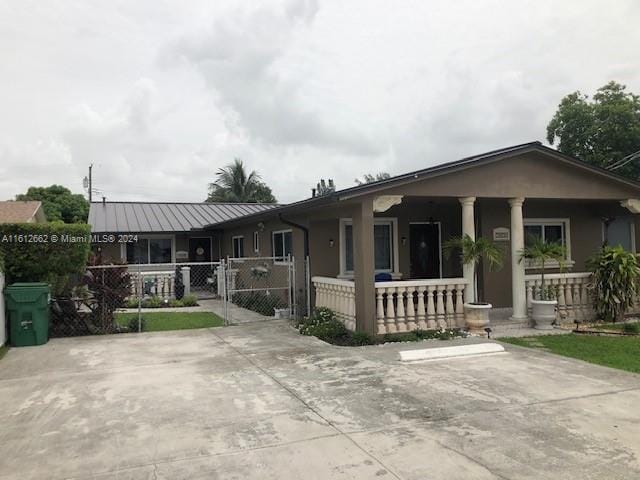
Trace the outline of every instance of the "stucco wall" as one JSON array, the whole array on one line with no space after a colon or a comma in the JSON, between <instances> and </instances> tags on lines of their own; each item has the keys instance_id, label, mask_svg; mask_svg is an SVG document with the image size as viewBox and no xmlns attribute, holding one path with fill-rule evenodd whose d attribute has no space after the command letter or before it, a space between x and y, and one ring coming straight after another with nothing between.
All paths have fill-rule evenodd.
<instances>
[{"instance_id":1,"label":"stucco wall","mask_svg":"<svg viewBox=\"0 0 640 480\"><path fill-rule=\"evenodd\" d=\"M530 218L568 218L570 223L570 232L571 258L576 264L568 271L581 272L586 271L586 260L602 246L602 216L626 216L630 214L615 202L546 200L526 199L523 206L523 215L525 219ZM512 302L511 281L511 257L510 242L497 242L503 249L505 253L503 270L493 272L488 270L487 265L483 266L483 274L480 280L485 299L497 307L510 307ZM476 217L481 235L486 238L492 238L494 228L499 227L510 228L510 208L506 200L499 199L480 199L476 206ZM526 269L526 274L539 273L539 270ZM558 270L545 270L551 273Z\"/></svg>"}]
</instances>

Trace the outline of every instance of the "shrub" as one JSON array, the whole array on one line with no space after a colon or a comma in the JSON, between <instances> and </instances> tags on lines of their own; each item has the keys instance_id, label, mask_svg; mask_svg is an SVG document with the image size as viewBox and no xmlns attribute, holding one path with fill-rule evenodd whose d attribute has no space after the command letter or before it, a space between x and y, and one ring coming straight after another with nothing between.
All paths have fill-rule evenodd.
<instances>
[{"instance_id":1,"label":"shrub","mask_svg":"<svg viewBox=\"0 0 640 480\"><path fill-rule=\"evenodd\" d=\"M126 300L126 308L138 308L139 302L137 297L132 297Z\"/></svg>"},{"instance_id":2,"label":"shrub","mask_svg":"<svg viewBox=\"0 0 640 480\"><path fill-rule=\"evenodd\" d=\"M635 322L637 323L627 323L623 324L623 328L622 329L624 333L633 334L640 334L640 323Z\"/></svg>"},{"instance_id":3,"label":"shrub","mask_svg":"<svg viewBox=\"0 0 640 480\"><path fill-rule=\"evenodd\" d=\"M370 335L364 332L352 332L351 335L351 340L350 344L354 346L361 346L374 344L374 342Z\"/></svg>"},{"instance_id":4,"label":"shrub","mask_svg":"<svg viewBox=\"0 0 640 480\"><path fill-rule=\"evenodd\" d=\"M168 304L170 308L171 307L183 307L184 305L183 301L178 299L171 299Z\"/></svg>"},{"instance_id":5,"label":"shrub","mask_svg":"<svg viewBox=\"0 0 640 480\"><path fill-rule=\"evenodd\" d=\"M131 318L128 323L128 328L130 332L146 331L146 319L142 316L140 319L140 331L139 328L138 318L136 317Z\"/></svg>"},{"instance_id":6,"label":"shrub","mask_svg":"<svg viewBox=\"0 0 640 480\"><path fill-rule=\"evenodd\" d=\"M619 246L613 247L605 246L598 253L588 260L588 266L592 273L592 282L594 305L597 314L602 320L615 322L622 319L624 314L634 304L634 297L638 289L638 281L640 277L640 269L635 255Z\"/></svg>"},{"instance_id":7,"label":"shrub","mask_svg":"<svg viewBox=\"0 0 640 480\"><path fill-rule=\"evenodd\" d=\"M241 292L233 295L232 302L241 308L245 308L256 312L262 315L270 317L274 315L274 309L279 308L284 308L287 306L283 300L277 295L273 295L261 292Z\"/></svg>"},{"instance_id":8,"label":"shrub","mask_svg":"<svg viewBox=\"0 0 640 480\"><path fill-rule=\"evenodd\" d=\"M349 333L345 326L337 319L335 313L327 308L322 307L314 309L310 317L303 320L298 329L301 334L311 336L315 336L330 343L335 343L336 340L347 337Z\"/></svg>"},{"instance_id":9,"label":"shrub","mask_svg":"<svg viewBox=\"0 0 640 480\"><path fill-rule=\"evenodd\" d=\"M7 283L22 282L46 282L52 284L52 295L57 295L65 291L67 294L71 286L70 277L81 275L87 262L90 248L90 227L85 224L52 224L0 224L0 257L4 258L4 266L7 277ZM69 241L74 238L78 241Z\"/></svg>"},{"instance_id":10,"label":"shrub","mask_svg":"<svg viewBox=\"0 0 640 480\"><path fill-rule=\"evenodd\" d=\"M142 305L143 308L160 308L163 304L162 299L161 301L160 297L154 295L154 296L151 297L143 300Z\"/></svg>"},{"instance_id":11,"label":"shrub","mask_svg":"<svg viewBox=\"0 0 640 480\"><path fill-rule=\"evenodd\" d=\"M198 305L197 298L195 295L191 294L190 295L186 295L182 298L181 303L182 301L182 306L188 307L192 306L196 306Z\"/></svg>"}]
</instances>

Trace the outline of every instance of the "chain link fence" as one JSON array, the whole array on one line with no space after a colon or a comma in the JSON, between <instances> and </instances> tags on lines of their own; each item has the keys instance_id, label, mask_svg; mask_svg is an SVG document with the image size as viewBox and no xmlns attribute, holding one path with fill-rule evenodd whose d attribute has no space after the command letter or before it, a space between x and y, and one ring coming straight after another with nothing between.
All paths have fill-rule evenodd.
<instances>
[{"instance_id":1,"label":"chain link fence","mask_svg":"<svg viewBox=\"0 0 640 480\"><path fill-rule=\"evenodd\" d=\"M297 294L295 286L296 273L294 257L281 257L228 258L225 267L226 284L224 314L227 324L234 324L261 321L273 318L292 319L297 317Z\"/></svg>"},{"instance_id":2,"label":"chain link fence","mask_svg":"<svg viewBox=\"0 0 640 480\"><path fill-rule=\"evenodd\" d=\"M150 309L161 311L165 309L179 311L183 308L194 307L209 301L209 311L216 311L216 299L220 305L217 310L221 312L223 303L221 297L224 290L224 273L219 262L193 263L114 265L88 266L83 274L69 279L66 288L60 289L66 293L52 297L50 335L54 337L105 334L143 330L143 311Z\"/></svg>"}]
</instances>

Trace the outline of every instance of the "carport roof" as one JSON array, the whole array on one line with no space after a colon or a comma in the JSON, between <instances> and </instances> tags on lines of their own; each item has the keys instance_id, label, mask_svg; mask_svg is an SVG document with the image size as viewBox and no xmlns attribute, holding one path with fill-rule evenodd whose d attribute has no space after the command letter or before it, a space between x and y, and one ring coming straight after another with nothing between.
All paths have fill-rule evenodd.
<instances>
[{"instance_id":1,"label":"carport roof","mask_svg":"<svg viewBox=\"0 0 640 480\"><path fill-rule=\"evenodd\" d=\"M240 203L189 203L123 202L93 202L90 207L88 222L91 226L94 233L128 232L151 233L184 232L195 230L201 230L206 226L214 226L219 223L262 212L278 206L274 204Z\"/></svg>"}]
</instances>

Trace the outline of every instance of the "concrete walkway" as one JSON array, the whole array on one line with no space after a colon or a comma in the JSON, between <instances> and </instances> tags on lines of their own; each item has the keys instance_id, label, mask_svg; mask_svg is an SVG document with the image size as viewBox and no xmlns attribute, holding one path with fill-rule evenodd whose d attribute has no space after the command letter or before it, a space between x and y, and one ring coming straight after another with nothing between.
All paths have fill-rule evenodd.
<instances>
[{"instance_id":1,"label":"concrete walkway","mask_svg":"<svg viewBox=\"0 0 640 480\"><path fill-rule=\"evenodd\" d=\"M399 349L447 346L479 339L349 348L332 347L316 339L300 336L284 322L273 321L227 328L59 339L40 347L11 349L0 365L0 479L274 479L474 479L640 479L640 376L508 345L506 354L409 364L396 361Z\"/></svg>"}]
</instances>

